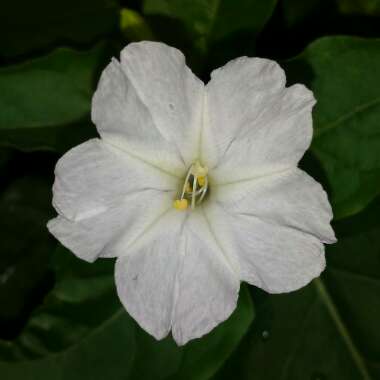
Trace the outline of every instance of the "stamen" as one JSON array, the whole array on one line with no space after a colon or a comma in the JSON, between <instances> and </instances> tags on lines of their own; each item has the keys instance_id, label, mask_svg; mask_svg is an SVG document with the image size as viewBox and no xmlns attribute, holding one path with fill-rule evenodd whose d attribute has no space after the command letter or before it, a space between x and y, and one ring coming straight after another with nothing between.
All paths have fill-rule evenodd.
<instances>
[{"instance_id":1,"label":"stamen","mask_svg":"<svg viewBox=\"0 0 380 380\"><path fill-rule=\"evenodd\" d=\"M191 209L194 209L196 205L200 203L204 198L207 192L208 188L208 179L207 177L208 169L206 166L202 166L199 161L196 161L189 169L185 178L184 184L182 188L181 197L174 201L174 208L181 210L186 210L190 201L191 203Z\"/></svg>"},{"instance_id":2,"label":"stamen","mask_svg":"<svg viewBox=\"0 0 380 380\"><path fill-rule=\"evenodd\" d=\"M195 197L197 181L197 177L195 176L194 175L193 182L193 186L191 194L191 208L194 209L195 207Z\"/></svg>"},{"instance_id":3,"label":"stamen","mask_svg":"<svg viewBox=\"0 0 380 380\"><path fill-rule=\"evenodd\" d=\"M208 187L208 180L206 176L205 179L204 185L202 185L202 193L199 200L199 203L202 202L203 198L205 197Z\"/></svg>"},{"instance_id":4,"label":"stamen","mask_svg":"<svg viewBox=\"0 0 380 380\"><path fill-rule=\"evenodd\" d=\"M198 180L198 184L202 187L205 185L206 177L204 176L200 176L196 179Z\"/></svg>"},{"instance_id":5,"label":"stamen","mask_svg":"<svg viewBox=\"0 0 380 380\"><path fill-rule=\"evenodd\" d=\"M178 199L174 201L174 207L178 210L186 210L188 206L188 202L187 199Z\"/></svg>"}]
</instances>

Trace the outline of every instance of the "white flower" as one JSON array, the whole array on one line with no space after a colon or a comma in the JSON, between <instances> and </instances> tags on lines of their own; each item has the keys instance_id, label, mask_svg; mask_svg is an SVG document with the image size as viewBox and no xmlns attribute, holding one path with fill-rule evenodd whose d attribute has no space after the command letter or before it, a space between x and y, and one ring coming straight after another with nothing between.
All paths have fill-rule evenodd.
<instances>
[{"instance_id":1,"label":"white flower","mask_svg":"<svg viewBox=\"0 0 380 380\"><path fill-rule=\"evenodd\" d=\"M326 194L318 183L296 166L312 139L312 120L311 111L315 101L312 93L301 84L286 88L284 71L274 62L266 59L241 57L214 71L206 87L187 67L182 52L161 43L142 42L128 45L121 53L121 63L114 59L104 71L93 99L92 116L101 138L90 140L69 151L56 164L53 203L59 215L47 224L52 234L79 257L90 262L99 257L117 257L115 275L118 294L125 308L147 332L160 339L171 331L177 343L181 344L203 335L230 316L237 303L240 281L245 281L272 293L289 292L304 286L321 273L325 266L324 243L332 243L336 240L330 224L332 213Z\"/></svg>"}]
</instances>

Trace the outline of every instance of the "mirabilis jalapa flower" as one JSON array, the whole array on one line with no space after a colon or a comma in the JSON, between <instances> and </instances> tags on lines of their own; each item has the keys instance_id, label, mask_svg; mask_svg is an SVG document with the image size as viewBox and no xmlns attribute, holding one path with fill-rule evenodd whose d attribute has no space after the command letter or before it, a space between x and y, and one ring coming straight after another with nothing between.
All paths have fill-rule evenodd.
<instances>
[{"instance_id":1,"label":"mirabilis jalapa flower","mask_svg":"<svg viewBox=\"0 0 380 380\"><path fill-rule=\"evenodd\" d=\"M79 257L90 262L100 257L116 257L115 274L118 295L125 308L141 327L158 339L162 339L171 331L176 342L181 345L194 338L201 337L230 316L237 304L240 282L245 281L272 293L290 292L304 286L321 273L325 267L324 244L336 241L331 225L332 213L326 194L320 185L296 166L312 140L312 108L315 102L312 92L302 85L285 86L285 74L276 62L266 59L241 57L212 72L210 81L206 86L189 69L181 52L162 43L141 42L128 45L121 53L120 62L115 59L104 70L92 103L92 117L101 138L92 139L70 150L56 164L53 203L59 215L48 223L48 228L57 239Z\"/></svg>"}]
</instances>

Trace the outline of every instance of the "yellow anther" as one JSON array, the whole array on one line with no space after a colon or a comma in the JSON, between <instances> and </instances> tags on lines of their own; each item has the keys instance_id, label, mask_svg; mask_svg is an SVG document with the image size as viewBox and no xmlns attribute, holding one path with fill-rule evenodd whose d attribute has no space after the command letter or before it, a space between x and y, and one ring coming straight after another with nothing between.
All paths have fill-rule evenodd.
<instances>
[{"instance_id":1,"label":"yellow anther","mask_svg":"<svg viewBox=\"0 0 380 380\"><path fill-rule=\"evenodd\" d=\"M206 177L204 176L200 176L198 177L197 178L197 179L199 186L203 187L204 186L206 181Z\"/></svg>"},{"instance_id":2,"label":"yellow anther","mask_svg":"<svg viewBox=\"0 0 380 380\"><path fill-rule=\"evenodd\" d=\"M186 199L178 199L174 201L174 208L176 208L178 210L186 210L188 206L188 200Z\"/></svg>"}]
</instances>

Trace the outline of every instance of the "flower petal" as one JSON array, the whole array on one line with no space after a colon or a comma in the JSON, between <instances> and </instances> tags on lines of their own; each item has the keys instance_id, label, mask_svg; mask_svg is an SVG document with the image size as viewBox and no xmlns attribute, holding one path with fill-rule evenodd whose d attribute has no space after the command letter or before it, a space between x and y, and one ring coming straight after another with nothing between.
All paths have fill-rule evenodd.
<instances>
[{"instance_id":1,"label":"flower petal","mask_svg":"<svg viewBox=\"0 0 380 380\"><path fill-rule=\"evenodd\" d=\"M312 133L312 120L311 111L315 101L312 93L302 85L294 85L285 89L285 77L283 71L275 62L266 59L242 57L213 72L211 80L207 86L207 113L205 117L207 121L202 134L202 152L209 167L213 168L213 176L219 180L233 181L248 177L254 173L268 173L296 165L310 144Z\"/></svg>"},{"instance_id":2,"label":"flower petal","mask_svg":"<svg viewBox=\"0 0 380 380\"><path fill-rule=\"evenodd\" d=\"M72 149L63 156L58 162L55 169L55 181L53 187L53 204L58 213L70 220L77 221L102 213L116 205L122 205L126 197L132 193L150 189L161 191L176 191L179 179L157 168L145 163L106 143L99 139L92 139Z\"/></svg>"},{"instance_id":3,"label":"flower petal","mask_svg":"<svg viewBox=\"0 0 380 380\"><path fill-rule=\"evenodd\" d=\"M303 171L297 168L293 168L276 174L256 178L248 181L236 182L220 186L214 186L214 199L221 203L227 208L232 208L235 213L255 216L272 224L289 227L313 235L324 243L335 243L336 239L330 224L333 217L332 210L326 194L321 185Z\"/></svg>"},{"instance_id":4,"label":"flower petal","mask_svg":"<svg viewBox=\"0 0 380 380\"><path fill-rule=\"evenodd\" d=\"M172 331L174 338L179 345L186 344L189 340L203 336L229 317L236 307L240 283L235 269L236 263L232 262L222 250L214 233L204 216L200 213L194 212L189 219L183 232L185 249L182 263L178 275Z\"/></svg>"},{"instance_id":5,"label":"flower petal","mask_svg":"<svg viewBox=\"0 0 380 380\"><path fill-rule=\"evenodd\" d=\"M182 255L181 234L186 215L187 214L172 210L165 214L146 230L144 234L130 249L128 255L117 259L115 270L115 275L117 290L120 299L127 311L139 324L143 328L157 339L162 339L170 332L176 276Z\"/></svg>"},{"instance_id":6,"label":"flower petal","mask_svg":"<svg viewBox=\"0 0 380 380\"><path fill-rule=\"evenodd\" d=\"M180 346L190 340L204 335L229 316L236 307L239 288L239 281L229 262L221 251L204 218L197 212L189 213L174 211L168 213L145 234L144 239L135 245L126 257L118 258L116 266L116 281L119 297L127 310L143 328L158 339L165 337L171 328L175 340Z\"/></svg>"},{"instance_id":7,"label":"flower petal","mask_svg":"<svg viewBox=\"0 0 380 380\"><path fill-rule=\"evenodd\" d=\"M121 64L114 59L104 71L93 99L92 118L103 138L143 158L160 166L164 165L168 169L178 171L195 159L200 131L203 105L204 85L191 71L186 65L183 54L178 50L161 43L144 41L137 43L131 43L121 52Z\"/></svg>"},{"instance_id":8,"label":"flower petal","mask_svg":"<svg viewBox=\"0 0 380 380\"><path fill-rule=\"evenodd\" d=\"M52 234L79 257L92 262L99 256L117 256L125 253L125 248L131 240L164 210L170 207L178 185L178 179L150 165L137 160L116 148L98 139L92 139L69 151L58 161L55 172L56 177L53 189L53 204L59 214L58 218L49 222L48 227Z\"/></svg>"},{"instance_id":9,"label":"flower petal","mask_svg":"<svg viewBox=\"0 0 380 380\"><path fill-rule=\"evenodd\" d=\"M325 266L324 248L322 243L312 235L284 226L273 224L268 221L264 221L253 215L239 213L232 209L226 209L217 203L208 205L207 212L221 243L232 259L240 263L240 279L263 289L271 293L289 292L303 287L322 272Z\"/></svg>"},{"instance_id":10,"label":"flower petal","mask_svg":"<svg viewBox=\"0 0 380 380\"><path fill-rule=\"evenodd\" d=\"M168 194L154 190L145 190L140 192L136 192L126 196L123 203L119 205L108 209L102 213L75 221L70 220L61 215L49 221L48 226L49 231L66 247L82 259L91 262L100 257L118 257L128 254L128 247L134 239L140 235L163 211L171 207L172 199Z\"/></svg>"}]
</instances>

